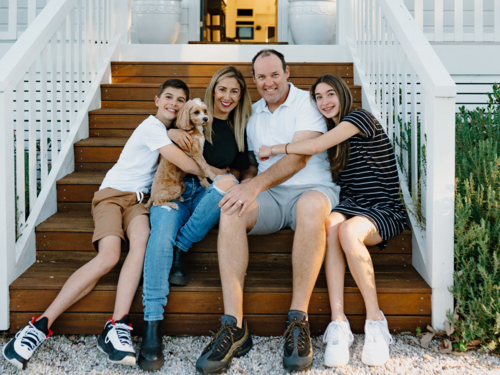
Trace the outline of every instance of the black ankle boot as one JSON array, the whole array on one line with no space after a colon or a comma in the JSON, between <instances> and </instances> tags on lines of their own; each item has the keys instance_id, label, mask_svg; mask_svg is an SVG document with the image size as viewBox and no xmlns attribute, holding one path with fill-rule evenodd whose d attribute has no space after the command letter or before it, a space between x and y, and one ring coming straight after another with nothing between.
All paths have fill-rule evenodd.
<instances>
[{"instance_id":1,"label":"black ankle boot","mask_svg":"<svg viewBox=\"0 0 500 375\"><path fill-rule=\"evenodd\" d=\"M186 267L184 259L185 252L176 246L174 245L173 262L169 277L169 283L174 285L183 286L187 285L188 279Z\"/></svg>"},{"instance_id":2,"label":"black ankle boot","mask_svg":"<svg viewBox=\"0 0 500 375\"><path fill-rule=\"evenodd\" d=\"M161 369L164 363L161 325L163 321L145 321L144 326L142 342L138 362L140 368L146 371L153 371Z\"/></svg>"}]
</instances>

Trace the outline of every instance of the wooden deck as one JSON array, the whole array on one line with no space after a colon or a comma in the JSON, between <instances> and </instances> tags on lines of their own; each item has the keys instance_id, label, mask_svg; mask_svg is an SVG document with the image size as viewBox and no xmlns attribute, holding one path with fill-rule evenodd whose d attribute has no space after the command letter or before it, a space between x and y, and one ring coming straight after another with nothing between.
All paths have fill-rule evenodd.
<instances>
[{"instance_id":1,"label":"wooden deck","mask_svg":"<svg viewBox=\"0 0 500 375\"><path fill-rule=\"evenodd\" d=\"M89 113L90 137L75 144L75 172L61 179L57 185L58 212L36 228L37 262L10 286L11 333L17 332L32 316L40 314L48 307L70 275L95 255L91 242L93 223L90 213L90 203L106 172L116 162L127 139L138 124L156 110L152 100L158 87L166 77L177 77L186 81L192 90L191 97L204 97L205 86L221 64L113 63L112 68L112 85L101 85L102 108ZM291 252L293 237L292 230L283 230L271 235L249 237L250 259L244 290L244 310L252 333L260 335L281 335L291 299L292 285ZM431 289L411 265L411 232L406 230L391 241L387 249L382 252L375 247L370 249L373 259L380 305L387 317L390 329L396 331L415 331L416 327L424 327L431 322ZM171 287L165 314L164 333L171 335L204 335L216 328L223 308L216 249L217 229L213 229L204 240L195 246L187 255L190 282L184 287ZM51 326L55 333L99 334L113 310L118 276L122 262L99 281L94 291L73 306ZM353 85L352 64L291 64L292 82L299 87L307 89L319 75L329 72L341 74L349 85ZM330 321L330 311L325 276L322 270L315 287L309 309L312 334L321 334ZM357 286L348 271L345 283L345 298L346 312L354 332L363 332L365 307ZM140 334L142 329L142 307L140 286L132 305L131 316L135 334ZM249 84L253 101L259 97L250 78L250 64L236 64L242 69ZM356 86L350 86L357 106L361 106L361 89ZM122 261L128 249L124 248Z\"/></svg>"}]
</instances>

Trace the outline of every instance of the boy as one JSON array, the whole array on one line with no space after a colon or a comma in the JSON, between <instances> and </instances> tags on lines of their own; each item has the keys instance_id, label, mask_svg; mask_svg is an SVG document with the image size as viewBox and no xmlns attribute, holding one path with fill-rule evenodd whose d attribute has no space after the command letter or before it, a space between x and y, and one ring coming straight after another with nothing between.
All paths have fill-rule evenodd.
<instances>
[{"instance_id":1,"label":"boy","mask_svg":"<svg viewBox=\"0 0 500 375\"><path fill-rule=\"evenodd\" d=\"M155 101L158 108L156 116L150 116L139 125L125 145L118 161L106 175L99 190L95 193L92 203L92 214L95 226L92 242L98 255L75 272L67 281L56 298L49 307L41 316L33 318L3 349L3 356L18 369L25 369L29 360L40 344L52 334L50 327L59 316L72 305L90 292L101 277L109 272L119 261L122 241L129 240L129 251L120 272L113 315L106 323L103 331L98 340L98 348L107 355L109 362L133 366L136 362L135 351L132 345L130 333L132 329L128 314L141 277L146 247L150 230L148 210L144 206L146 200L143 195L149 192L157 168L160 154L168 160L188 173L205 176L199 166L174 144L167 135L167 131L175 122L178 112L189 98L189 89L183 81L176 79L171 79L164 82L159 88Z\"/></svg>"}]
</instances>

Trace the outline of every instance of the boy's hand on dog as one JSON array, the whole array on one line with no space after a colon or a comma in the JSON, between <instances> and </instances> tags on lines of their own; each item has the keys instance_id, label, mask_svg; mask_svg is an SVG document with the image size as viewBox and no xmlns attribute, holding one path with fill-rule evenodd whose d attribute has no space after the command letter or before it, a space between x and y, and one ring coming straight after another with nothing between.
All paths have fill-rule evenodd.
<instances>
[{"instance_id":1,"label":"boy's hand on dog","mask_svg":"<svg viewBox=\"0 0 500 375\"><path fill-rule=\"evenodd\" d=\"M187 132L186 131L179 129L172 129L168 130L168 137L184 151L189 152L191 149L191 145L192 147L193 140L190 134L193 131Z\"/></svg>"}]
</instances>

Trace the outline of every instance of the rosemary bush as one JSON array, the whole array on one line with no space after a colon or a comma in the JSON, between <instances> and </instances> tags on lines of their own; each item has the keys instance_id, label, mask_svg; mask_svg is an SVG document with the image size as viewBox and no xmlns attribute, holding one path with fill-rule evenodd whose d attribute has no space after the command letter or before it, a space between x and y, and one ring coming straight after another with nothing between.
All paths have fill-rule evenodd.
<instances>
[{"instance_id":1,"label":"rosemary bush","mask_svg":"<svg viewBox=\"0 0 500 375\"><path fill-rule=\"evenodd\" d=\"M449 319L453 322L457 338L466 343L479 339L484 349L497 351L500 347L500 179L500 90L496 84L489 96L489 104L487 108L478 108L472 112L461 108L456 117L456 187L455 210L455 263L454 286L450 289L454 296L459 318L454 320L450 313Z\"/></svg>"}]
</instances>

